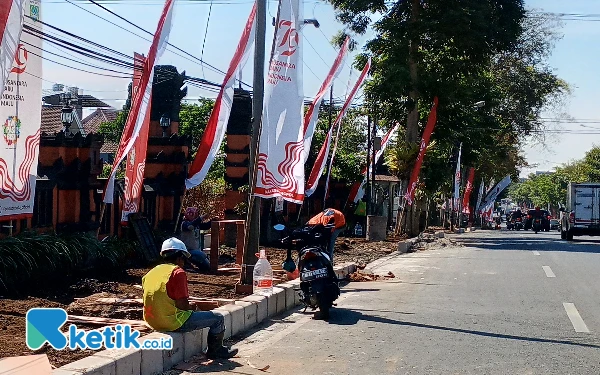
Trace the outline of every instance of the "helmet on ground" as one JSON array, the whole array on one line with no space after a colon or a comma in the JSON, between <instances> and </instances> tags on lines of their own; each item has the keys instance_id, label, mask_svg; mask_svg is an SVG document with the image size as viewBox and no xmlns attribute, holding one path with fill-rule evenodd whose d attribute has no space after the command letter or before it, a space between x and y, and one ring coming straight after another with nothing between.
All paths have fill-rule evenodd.
<instances>
[{"instance_id":1,"label":"helmet on ground","mask_svg":"<svg viewBox=\"0 0 600 375\"><path fill-rule=\"evenodd\" d=\"M165 258L180 252L187 258L191 258L191 255L187 249L185 244L180 240L174 237L171 237L163 242L160 253L161 257Z\"/></svg>"}]
</instances>

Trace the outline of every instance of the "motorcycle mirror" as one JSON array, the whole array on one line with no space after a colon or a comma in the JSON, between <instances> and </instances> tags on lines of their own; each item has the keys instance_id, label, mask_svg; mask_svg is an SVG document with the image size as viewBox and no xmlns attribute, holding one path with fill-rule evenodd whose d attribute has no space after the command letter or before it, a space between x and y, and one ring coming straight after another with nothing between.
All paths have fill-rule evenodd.
<instances>
[{"instance_id":1,"label":"motorcycle mirror","mask_svg":"<svg viewBox=\"0 0 600 375\"><path fill-rule=\"evenodd\" d=\"M277 231L282 231L286 229L285 225L281 224L277 224L272 227Z\"/></svg>"}]
</instances>

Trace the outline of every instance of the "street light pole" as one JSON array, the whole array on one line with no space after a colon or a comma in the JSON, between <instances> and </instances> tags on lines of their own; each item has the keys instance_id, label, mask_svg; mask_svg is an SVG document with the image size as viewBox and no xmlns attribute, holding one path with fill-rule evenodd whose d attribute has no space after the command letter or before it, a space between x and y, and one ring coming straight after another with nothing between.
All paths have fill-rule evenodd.
<instances>
[{"instance_id":1,"label":"street light pole","mask_svg":"<svg viewBox=\"0 0 600 375\"><path fill-rule=\"evenodd\" d=\"M241 285L252 286L253 278L253 269L256 262L256 258L255 254L259 251L260 217L260 198L254 196L257 176L257 170L256 166L259 143L262 115L264 95L264 84L266 24L266 0L256 0L256 23L254 64L253 83L253 102L252 112L253 118L251 134L249 171L250 180L247 218L246 223L245 243L241 279Z\"/></svg>"}]
</instances>

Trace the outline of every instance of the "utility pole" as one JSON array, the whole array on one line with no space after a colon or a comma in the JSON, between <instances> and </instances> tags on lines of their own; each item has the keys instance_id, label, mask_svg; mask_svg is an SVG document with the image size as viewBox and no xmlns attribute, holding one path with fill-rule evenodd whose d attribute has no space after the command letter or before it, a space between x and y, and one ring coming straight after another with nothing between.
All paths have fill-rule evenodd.
<instances>
[{"instance_id":1,"label":"utility pole","mask_svg":"<svg viewBox=\"0 0 600 375\"><path fill-rule=\"evenodd\" d=\"M248 212L247 215L244 252L241 279L241 284L245 286L252 286L253 278L253 268L257 261L255 254L259 251L260 217L260 198L254 196L257 176L257 170L256 165L259 143L261 126L264 95L264 84L266 24L266 0L256 0L256 23L254 64L253 87L253 104L252 113L253 117L251 135L249 173L250 179Z\"/></svg>"},{"instance_id":2,"label":"utility pole","mask_svg":"<svg viewBox=\"0 0 600 375\"><path fill-rule=\"evenodd\" d=\"M371 117L370 113L367 117L367 154L366 183L365 187L366 207L366 216L370 215L371 198L369 166L371 165L371 157L374 157L374 155L371 155L372 146L371 131Z\"/></svg>"}]
</instances>

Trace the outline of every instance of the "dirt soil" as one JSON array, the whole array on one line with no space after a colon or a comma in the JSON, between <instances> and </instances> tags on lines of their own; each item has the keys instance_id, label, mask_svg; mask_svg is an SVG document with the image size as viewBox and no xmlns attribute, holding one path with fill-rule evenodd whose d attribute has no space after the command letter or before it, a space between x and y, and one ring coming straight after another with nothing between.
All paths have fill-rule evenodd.
<instances>
[{"instance_id":1,"label":"dirt soil","mask_svg":"<svg viewBox=\"0 0 600 375\"><path fill-rule=\"evenodd\" d=\"M108 297L127 298L142 298L141 279L150 268L133 268L120 273L105 275L101 278L82 278L73 281L70 285L57 288L40 286L39 290L29 296L18 299L0 297L0 357L34 354L25 345L25 315L28 310L35 307L55 307L64 308L69 314L73 315L142 320L142 308L130 305L120 305L100 304L96 302L98 298ZM352 261L363 267L368 263L391 253L396 249L396 241L369 243L362 239L350 239L338 238L334 254L335 263L339 264ZM239 273L220 275L210 275L187 272L190 296L201 297L230 298L234 299L244 297L235 294L234 289L239 279ZM95 351L57 351L46 346L34 353L39 354L47 354L52 365L58 367L92 354ZM268 259L275 269L280 268L286 257L286 249L267 248ZM234 249L222 249L220 263L224 266L231 266ZM275 283L285 281L286 277L283 273L275 271ZM81 328L97 328L77 324ZM297 253L293 252L295 261Z\"/></svg>"}]
</instances>

